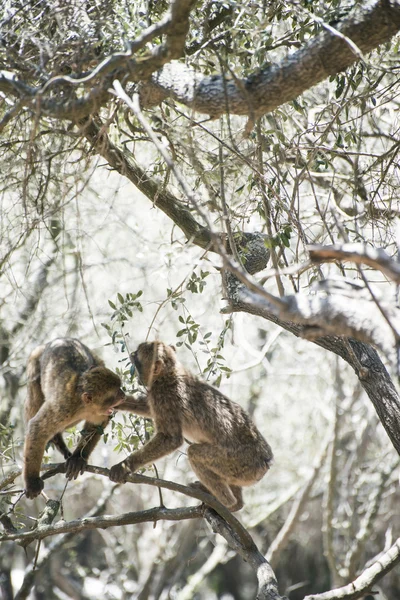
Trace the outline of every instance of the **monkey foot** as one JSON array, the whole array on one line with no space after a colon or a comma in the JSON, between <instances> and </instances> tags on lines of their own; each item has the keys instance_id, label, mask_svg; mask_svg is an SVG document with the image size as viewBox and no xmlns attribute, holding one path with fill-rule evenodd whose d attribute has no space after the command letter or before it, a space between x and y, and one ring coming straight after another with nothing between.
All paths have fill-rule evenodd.
<instances>
[{"instance_id":1,"label":"monkey foot","mask_svg":"<svg viewBox=\"0 0 400 600\"><path fill-rule=\"evenodd\" d=\"M210 490L206 488L206 486L199 481L195 481L188 484L188 487L195 489L198 489L207 493L211 495L221 502L231 512L236 512L242 509L244 505L243 501L238 498L234 504L227 504L220 499L216 498L216 497Z\"/></svg>"},{"instance_id":2,"label":"monkey foot","mask_svg":"<svg viewBox=\"0 0 400 600\"><path fill-rule=\"evenodd\" d=\"M25 492L27 499L33 499L39 495L42 491L44 487L44 481L39 477L29 477L26 481L26 485Z\"/></svg>"},{"instance_id":3,"label":"monkey foot","mask_svg":"<svg viewBox=\"0 0 400 600\"><path fill-rule=\"evenodd\" d=\"M116 483L126 483L127 477L131 472L128 466L123 462L121 462L111 467L109 476L110 480Z\"/></svg>"},{"instance_id":4,"label":"monkey foot","mask_svg":"<svg viewBox=\"0 0 400 600\"><path fill-rule=\"evenodd\" d=\"M198 489L205 492L209 494L211 494L211 493L201 482L197 480L188 484L188 487L195 489Z\"/></svg>"},{"instance_id":5,"label":"monkey foot","mask_svg":"<svg viewBox=\"0 0 400 600\"><path fill-rule=\"evenodd\" d=\"M87 462L86 459L79 455L76 456L72 455L66 460L66 478L70 480L77 478L79 474L83 474L85 470Z\"/></svg>"}]
</instances>

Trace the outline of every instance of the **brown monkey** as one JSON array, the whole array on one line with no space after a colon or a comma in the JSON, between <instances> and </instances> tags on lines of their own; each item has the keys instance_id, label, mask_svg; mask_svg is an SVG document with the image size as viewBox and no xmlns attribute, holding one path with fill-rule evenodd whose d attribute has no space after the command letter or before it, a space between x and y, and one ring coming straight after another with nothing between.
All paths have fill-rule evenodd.
<instances>
[{"instance_id":1,"label":"brown monkey","mask_svg":"<svg viewBox=\"0 0 400 600\"><path fill-rule=\"evenodd\" d=\"M243 504L241 487L250 485L261 479L269 468L273 457L271 448L244 410L216 389L192 375L178 362L174 348L159 342L141 343L132 357L142 382L148 389L147 399L128 400L117 407L154 419L156 434L142 448L111 468L110 480L121 483L125 482L127 474L170 453L182 445L185 438L193 442L188 449L188 459L201 484L196 484L208 491L232 511L240 510Z\"/></svg>"},{"instance_id":2,"label":"brown monkey","mask_svg":"<svg viewBox=\"0 0 400 600\"><path fill-rule=\"evenodd\" d=\"M99 440L113 410L125 397L119 377L104 366L103 362L78 340L70 338L59 338L45 345L37 347L29 357L27 366L28 390L25 406L25 419L27 427L24 451L24 475L26 494L27 498L33 498L40 494L44 486L44 482L40 477L40 466L47 442L51 441L60 451L66 460L66 478L72 479L83 473L88 457ZM82 420L85 420L82 436L72 455L66 446L61 432Z\"/></svg>"}]
</instances>

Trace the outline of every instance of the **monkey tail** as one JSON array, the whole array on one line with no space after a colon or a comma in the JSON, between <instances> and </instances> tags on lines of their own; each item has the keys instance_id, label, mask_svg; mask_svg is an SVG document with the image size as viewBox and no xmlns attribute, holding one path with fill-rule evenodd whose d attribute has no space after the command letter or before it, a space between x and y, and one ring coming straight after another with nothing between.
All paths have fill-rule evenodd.
<instances>
[{"instance_id":1,"label":"monkey tail","mask_svg":"<svg viewBox=\"0 0 400 600\"><path fill-rule=\"evenodd\" d=\"M27 367L27 396L25 404L25 420L26 424L32 417L34 417L44 402L44 397L41 386L40 373L41 373L40 360L41 357L45 348L45 344L36 348L31 354L28 360Z\"/></svg>"}]
</instances>

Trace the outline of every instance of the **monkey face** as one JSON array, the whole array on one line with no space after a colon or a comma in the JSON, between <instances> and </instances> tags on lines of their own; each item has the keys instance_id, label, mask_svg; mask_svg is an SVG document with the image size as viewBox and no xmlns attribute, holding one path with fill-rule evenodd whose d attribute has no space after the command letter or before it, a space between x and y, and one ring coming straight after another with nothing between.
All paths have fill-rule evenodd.
<instances>
[{"instance_id":1,"label":"monkey face","mask_svg":"<svg viewBox=\"0 0 400 600\"><path fill-rule=\"evenodd\" d=\"M141 382L145 386L150 387L155 380L166 374L169 370L173 369L176 363L175 350L174 346L168 346L161 342L144 342L138 346L137 350L131 355L131 360L136 368Z\"/></svg>"},{"instance_id":2,"label":"monkey face","mask_svg":"<svg viewBox=\"0 0 400 600\"><path fill-rule=\"evenodd\" d=\"M101 414L110 415L114 412L115 408L125 400L125 394L121 388L118 388L117 392L110 390L102 401L101 409L102 408Z\"/></svg>"},{"instance_id":3,"label":"monkey face","mask_svg":"<svg viewBox=\"0 0 400 600\"><path fill-rule=\"evenodd\" d=\"M104 367L96 367L89 370L82 375L82 388L83 386L82 400L87 404L92 403L94 411L100 415L110 415L116 406L125 400L125 394L120 387L121 383L120 378L110 370Z\"/></svg>"}]
</instances>

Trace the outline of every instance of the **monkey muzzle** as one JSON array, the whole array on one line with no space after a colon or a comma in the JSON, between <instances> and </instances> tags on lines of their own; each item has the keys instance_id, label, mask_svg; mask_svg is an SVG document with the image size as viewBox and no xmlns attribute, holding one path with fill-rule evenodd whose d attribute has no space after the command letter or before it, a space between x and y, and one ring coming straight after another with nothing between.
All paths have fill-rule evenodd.
<instances>
[{"instance_id":1,"label":"monkey muzzle","mask_svg":"<svg viewBox=\"0 0 400 600\"><path fill-rule=\"evenodd\" d=\"M119 389L114 399L112 399L110 406L104 408L104 414L111 416L120 404L124 402L126 398L126 396L125 392L121 389Z\"/></svg>"}]
</instances>

